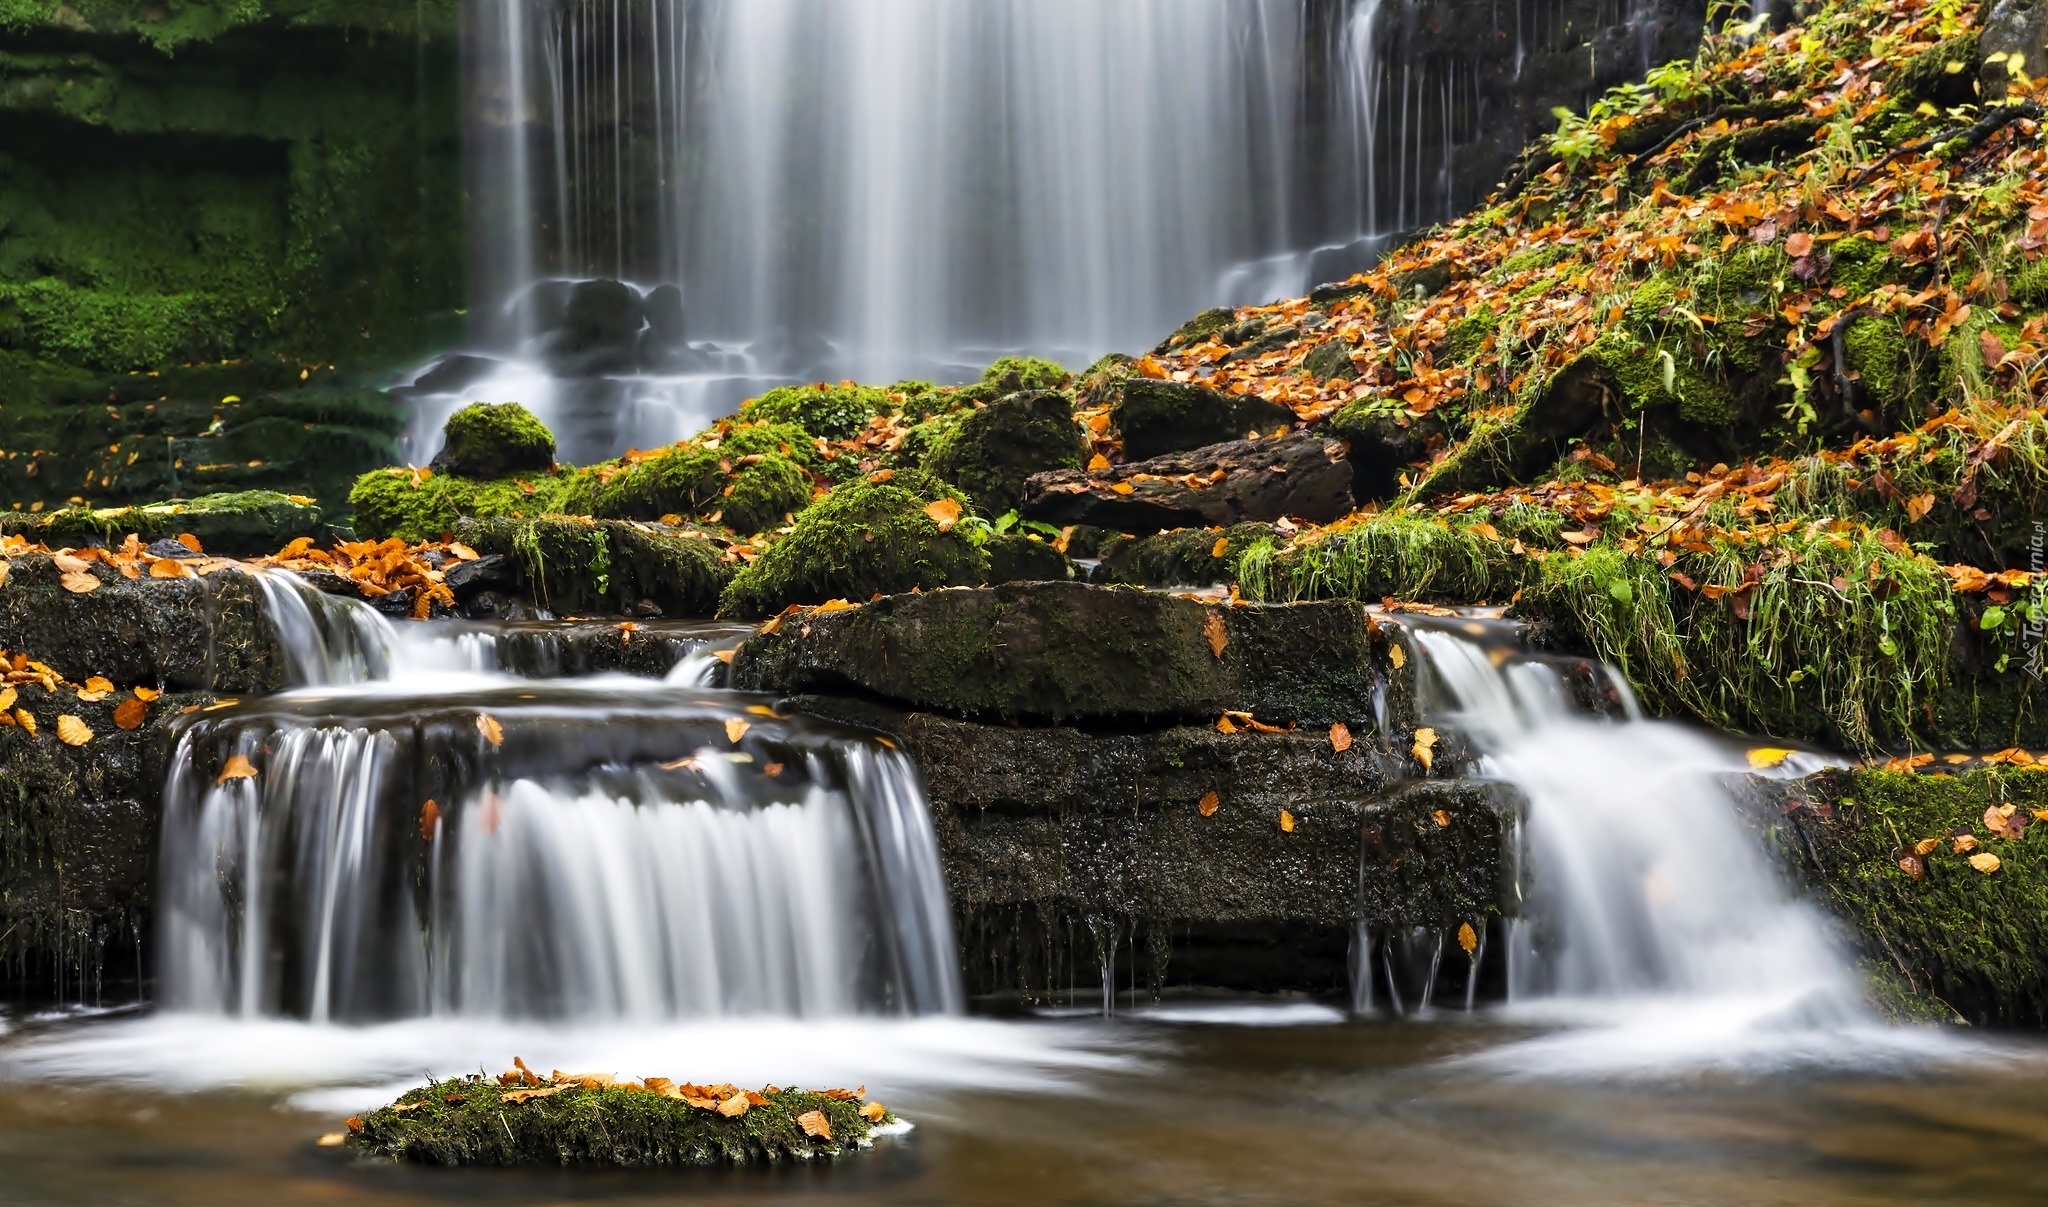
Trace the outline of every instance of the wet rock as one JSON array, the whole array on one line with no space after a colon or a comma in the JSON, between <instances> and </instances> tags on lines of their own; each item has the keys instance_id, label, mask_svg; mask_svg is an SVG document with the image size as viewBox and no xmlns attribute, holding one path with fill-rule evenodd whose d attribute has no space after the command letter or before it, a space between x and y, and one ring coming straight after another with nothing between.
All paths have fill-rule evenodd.
<instances>
[{"instance_id":1,"label":"wet rock","mask_svg":"<svg viewBox=\"0 0 2048 1207\"><path fill-rule=\"evenodd\" d=\"M2014 74L2014 63L2029 77L2038 76L2048 62L2048 5L2034 0L1998 0L1985 17L1975 48L1983 99L1993 101L2005 99Z\"/></svg>"},{"instance_id":2,"label":"wet rock","mask_svg":"<svg viewBox=\"0 0 2048 1207\"><path fill-rule=\"evenodd\" d=\"M1295 423L1295 415L1288 407L1259 398L1232 396L1199 384L1165 381L1133 376L1124 379L1111 412L1112 423L1122 435L1126 458L1141 460L1240 439L1253 430L1267 434Z\"/></svg>"},{"instance_id":3,"label":"wet rock","mask_svg":"<svg viewBox=\"0 0 2048 1207\"><path fill-rule=\"evenodd\" d=\"M704 537L687 535L663 525L551 515L537 520L463 520L456 526L456 537L480 553L509 560L522 593L558 615L625 615L644 600L651 601L668 617L708 617L714 613L721 593L732 579L736 566L719 546Z\"/></svg>"},{"instance_id":4,"label":"wet rock","mask_svg":"<svg viewBox=\"0 0 2048 1207\"><path fill-rule=\"evenodd\" d=\"M13 532L55 548L119 544L130 532L159 547L175 543L179 535L195 536L206 553L218 556L243 557L274 553L297 537L322 535L321 510L311 498L264 491L250 491L118 508L73 508L37 516L0 514L0 532ZM192 551L180 545L176 554L166 552L157 556L190 556Z\"/></svg>"},{"instance_id":5,"label":"wet rock","mask_svg":"<svg viewBox=\"0 0 2048 1207\"><path fill-rule=\"evenodd\" d=\"M438 360L416 377L412 384L392 391L410 397L453 393L464 390L490 377L501 367L501 362L493 358L469 354L452 354Z\"/></svg>"},{"instance_id":6,"label":"wet rock","mask_svg":"<svg viewBox=\"0 0 2048 1207\"><path fill-rule=\"evenodd\" d=\"M1194 344L1202 343L1212 336L1232 326L1235 322L1235 310L1226 306L1205 311L1186 322L1156 348L1155 352L1161 354Z\"/></svg>"},{"instance_id":7,"label":"wet rock","mask_svg":"<svg viewBox=\"0 0 2048 1207\"><path fill-rule=\"evenodd\" d=\"M1192 528L1167 531L1140 537L1120 537L1103 545L1100 560L1089 580L1099 584L1118 584L1159 588L1200 588L1229 583L1234 578L1236 558L1255 541L1275 538L1275 528L1264 524L1245 524L1226 529Z\"/></svg>"},{"instance_id":8,"label":"wet rock","mask_svg":"<svg viewBox=\"0 0 2048 1207\"><path fill-rule=\"evenodd\" d=\"M482 556L474 560L458 562L444 571L443 582L456 596L459 602L467 600L478 591L489 590L506 591L516 589L518 576L514 565L508 556L493 553Z\"/></svg>"},{"instance_id":9,"label":"wet rock","mask_svg":"<svg viewBox=\"0 0 2048 1207\"><path fill-rule=\"evenodd\" d=\"M628 371L634 367L638 339L646 319L643 299L637 290L621 281L599 280L548 283L561 289L535 295L537 319L559 318L557 323L536 327L535 350L552 371L564 377L581 377Z\"/></svg>"},{"instance_id":10,"label":"wet rock","mask_svg":"<svg viewBox=\"0 0 2048 1207\"><path fill-rule=\"evenodd\" d=\"M232 694L272 691L284 685L286 666L273 628L264 614L260 587L249 573L230 568L191 578L124 578L111 568L94 562L87 570L101 584L91 592L75 593L60 586L61 572L49 556L34 554L11 558L5 583L0 583L0 648L29 654L75 683L98 674L122 687L145 686L171 690L200 690Z\"/></svg>"},{"instance_id":11,"label":"wet rock","mask_svg":"<svg viewBox=\"0 0 2048 1207\"><path fill-rule=\"evenodd\" d=\"M990 562L988 580L991 584L1034 581L1067 581L1073 577L1073 567L1066 556L1039 537L1011 532L991 536L985 548Z\"/></svg>"},{"instance_id":12,"label":"wet rock","mask_svg":"<svg viewBox=\"0 0 2048 1207\"><path fill-rule=\"evenodd\" d=\"M1276 439L1236 441L1093 472L1073 470L1034 475L1026 485L1020 511L1027 517L1058 525L1080 524L1145 534L1168 528L1264 522L1290 517L1322 523L1347 515L1353 508L1352 471L1345 442L1301 432Z\"/></svg>"},{"instance_id":13,"label":"wet rock","mask_svg":"<svg viewBox=\"0 0 2048 1207\"><path fill-rule=\"evenodd\" d=\"M443 446L429 467L436 473L477 480L497 480L521 473L546 473L555 467L555 440L549 429L518 403L491 404L478 402L456 412L444 425Z\"/></svg>"},{"instance_id":14,"label":"wet rock","mask_svg":"<svg viewBox=\"0 0 2048 1207\"><path fill-rule=\"evenodd\" d=\"M923 468L961 489L983 515L998 516L1017 508L1032 475L1060 469L1080 470L1090 447L1081 427L1075 423L1072 402L1065 394L1040 390L1013 393L966 414L923 458Z\"/></svg>"},{"instance_id":15,"label":"wet rock","mask_svg":"<svg viewBox=\"0 0 2048 1207\"><path fill-rule=\"evenodd\" d=\"M733 685L746 690L853 694L951 715L1058 723L1213 723L1225 712L1252 713L1261 723L1371 728L1380 705L1398 714L1412 696L1413 659L1404 655L1405 671L1392 666L1388 635L1353 601L1231 608L1150 592L1062 583L1034 583L887 597L862 607L790 615L747 640L733 661Z\"/></svg>"},{"instance_id":16,"label":"wet rock","mask_svg":"<svg viewBox=\"0 0 2048 1207\"><path fill-rule=\"evenodd\" d=\"M1355 498L1361 501L1386 500L1405 489L1399 477L1414 463L1426 460L1434 448L1439 447L1450 437L1444 422L1434 411L1412 417L1401 404L1382 398L1365 398L1347 404L1316 430L1321 433L1347 441L1354 472L1352 489Z\"/></svg>"}]
</instances>

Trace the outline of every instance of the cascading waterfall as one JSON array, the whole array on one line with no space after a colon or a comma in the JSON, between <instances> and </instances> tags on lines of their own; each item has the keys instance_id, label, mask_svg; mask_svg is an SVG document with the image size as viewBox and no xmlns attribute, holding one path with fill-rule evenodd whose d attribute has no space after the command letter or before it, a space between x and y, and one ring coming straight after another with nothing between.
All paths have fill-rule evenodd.
<instances>
[{"instance_id":1,"label":"cascading waterfall","mask_svg":"<svg viewBox=\"0 0 2048 1207\"><path fill-rule=\"evenodd\" d=\"M1725 784L1746 765L1734 748L1679 725L1643 720L1618 676L1602 684L1618 716L1596 715L1577 703L1558 667L1515 646L1512 627L1499 622L1406 620L1423 659L1431 718L1468 736L1481 753L1480 774L1513 786L1524 801L1522 915L1507 927L1509 997L1518 1004L1561 1002L1573 1010L1632 1010L1646 1000L1699 1008L1721 1020L1788 1027L1843 1023L1862 1017L1861 987L1817 910L1792 898L1769 863Z\"/></svg>"},{"instance_id":2,"label":"cascading waterfall","mask_svg":"<svg viewBox=\"0 0 2048 1207\"><path fill-rule=\"evenodd\" d=\"M493 671L506 638L447 626L392 625L357 601L326 598L283 573L270 573L263 587L295 672L314 685L196 716L181 729L166 790L160 912L163 996L177 1010L245 1018L296 1017L319 1023L440 1016L648 1022L735 1015L823 1016L957 1012L961 997L936 847L914 766L873 738L773 713L767 701L703 687L717 663L680 636L670 682L614 676L524 680Z\"/></svg>"},{"instance_id":3,"label":"cascading waterfall","mask_svg":"<svg viewBox=\"0 0 2048 1207\"><path fill-rule=\"evenodd\" d=\"M415 383L414 458L423 462L448 411L468 399L522 400L550 421L571 461L684 437L746 395L778 380L961 378L1003 352L1026 351L1082 365L1106 351L1137 351L1206 306L1265 301L1362 268L1391 237L1473 203L1554 103L1570 103L1686 44L1684 25L1635 0L1505 0L1476 21L1408 0L567 0L470 0L474 310L484 342L514 361L446 365ZM1642 49L1610 54L1590 42L1621 28L1643 31ZM1523 78L1531 54L1545 55L1540 88Z\"/></svg>"}]
</instances>

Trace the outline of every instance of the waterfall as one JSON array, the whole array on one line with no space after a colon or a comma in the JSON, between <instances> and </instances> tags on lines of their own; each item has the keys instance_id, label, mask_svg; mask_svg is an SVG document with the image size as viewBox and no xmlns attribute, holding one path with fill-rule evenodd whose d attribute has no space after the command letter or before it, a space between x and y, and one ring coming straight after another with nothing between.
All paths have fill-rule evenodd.
<instances>
[{"instance_id":1,"label":"waterfall","mask_svg":"<svg viewBox=\"0 0 2048 1207\"><path fill-rule=\"evenodd\" d=\"M727 1016L957 1013L962 999L936 842L914 765L875 738L774 712L768 700L709 688L722 663L704 650L730 627L682 626L666 637L638 629L632 638L663 643L669 681L608 675L519 679L497 668L520 663L557 677L574 663L573 629L389 622L358 601L322 595L286 572L261 575L266 604L299 689L193 716L180 726L164 796L160 910L163 996L175 1010L239 1018L294 1017L317 1023L429 1017L654 1022Z\"/></svg>"},{"instance_id":2,"label":"waterfall","mask_svg":"<svg viewBox=\"0 0 2048 1207\"><path fill-rule=\"evenodd\" d=\"M1861 986L1817 909L1791 897L1726 785L1746 767L1736 747L1676 724L1643 720L1617 675L1604 684L1615 716L1593 714L1577 703L1557 665L1521 650L1504 622L1405 620L1424 661L1424 700L1432 721L1468 736L1481 753L1480 775L1512 785L1524 800L1522 914L1508 926L1510 999L1518 1003L1569 1002L1573 1008L1667 1019L1672 1008L1781 1027L1840 1024L1862 1018Z\"/></svg>"}]
</instances>

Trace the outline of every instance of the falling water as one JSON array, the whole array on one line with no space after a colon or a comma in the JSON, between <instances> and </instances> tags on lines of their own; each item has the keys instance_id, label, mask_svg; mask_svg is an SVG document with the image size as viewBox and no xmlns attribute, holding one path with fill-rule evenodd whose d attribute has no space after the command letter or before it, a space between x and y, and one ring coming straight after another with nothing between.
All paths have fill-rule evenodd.
<instances>
[{"instance_id":1,"label":"falling water","mask_svg":"<svg viewBox=\"0 0 2048 1207\"><path fill-rule=\"evenodd\" d=\"M1369 0L469 0L474 312L496 363L445 364L416 384L415 458L424 459L449 409L472 398L522 400L551 420L571 461L678 438L777 380L961 378L1004 352L1027 351L1082 366L1104 351L1139 351L1206 306L1266 301L1363 268L1393 237L1473 203L1548 112L1687 48L1687 24L1637 0L1509 0L1480 10ZM1640 51L1589 54L1589 36L1610 28L1642 31ZM1523 78L1522 51L1544 54L1542 78Z\"/></svg>"},{"instance_id":2,"label":"falling water","mask_svg":"<svg viewBox=\"0 0 2048 1207\"><path fill-rule=\"evenodd\" d=\"M937 849L914 766L874 738L775 713L767 700L703 687L720 661L698 651L721 634L676 635L669 681L602 675L573 679L519 679L495 670L507 649L532 655L533 639L452 625L393 624L356 601L326 597L280 571L264 576L266 599L301 689L196 715L180 728L165 793L160 912L163 997L176 1010L242 1018L293 1017L317 1023L474 1016L644 1022L734 1016L956 1013L961 998Z\"/></svg>"},{"instance_id":3,"label":"falling water","mask_svg":"<svg viewBox=\"0 0 2048 1207\"><path fill-rule=\"evenodd\" d=\"M1518 1003L1567 1003L1567 1009L1612 1014L1649 1006L1648 1016L1668 1027L1674 1010L1725 1026L1807 1027L1853 1021L1862 1014L1860 985L1817 910L1790 897L1725 785L1745 763L1729 746L1679 725L1643 720L1617 677L1605 684L1616 716L1587 712L1556 665L1515 646L1510 625L1468 620L1454 624L1411 623L1416 646L1425 656L1430 710L1436 722L1468 735L1482 753L1481 774L1512 785L1525 800L1523 916L1508 925L1510 997Z\"/></svg>"}]
</instances>

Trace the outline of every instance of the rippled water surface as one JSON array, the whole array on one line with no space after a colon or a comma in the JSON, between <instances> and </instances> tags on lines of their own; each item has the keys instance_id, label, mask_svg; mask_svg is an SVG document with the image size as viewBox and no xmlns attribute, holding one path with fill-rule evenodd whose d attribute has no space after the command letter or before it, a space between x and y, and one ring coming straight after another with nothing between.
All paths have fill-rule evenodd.
<instances>
[{"instance_id":1,"label":"rippled water surface","mask_svg":"<svg viewBox=\"0 0 2048 1207\"><path fill-rule=\"evenodd\" d=\"M2033 1045L1894 1032L1846 1036L1823 1052L1806 1047L1736 1068L1617 1077L1590 1058L1576 1074L1559 1056L1559 1034L1494 1022L1358 1024L1302 1005L1285 1010L1181 1008L1148 1019L774 1024L612 1035L533 1031L469 1036L472 1048L519 1043L529 1059L614 1057L686 1076L697 1063L740 1072L862 1076L917 1127L829 1168L608 1172L438 1170L361 1165L312 1144L357 1097L378 1095L415 1046L457 1051L453 1037L413 1032L230 1034L163 1018L24 1026L0 1042L0 1203L615 1202L1517 1204L2037 1204L2048 1200L2048 1051ZM168 1089L206 1084L273 1081L272 1089ZM1601 1043L1597 1030L1576 1040L1590 1057Z\"/></svg>"}]
</instances>

